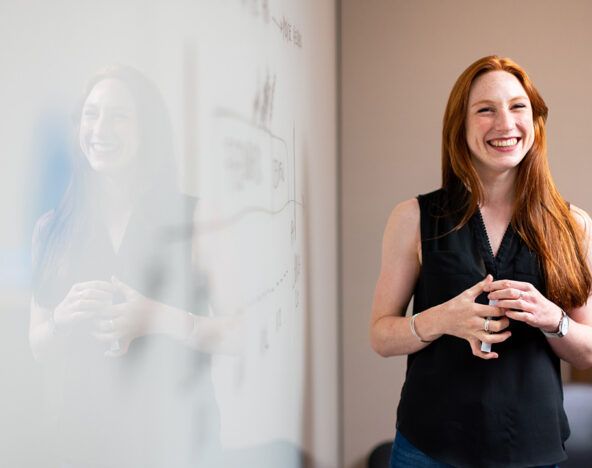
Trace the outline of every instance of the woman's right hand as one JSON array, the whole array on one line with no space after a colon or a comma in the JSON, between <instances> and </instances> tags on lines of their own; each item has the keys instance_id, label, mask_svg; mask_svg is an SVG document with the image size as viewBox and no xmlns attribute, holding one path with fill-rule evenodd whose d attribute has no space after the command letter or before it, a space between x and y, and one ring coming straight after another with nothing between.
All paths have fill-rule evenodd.
<instances>
[{"instance_id":1,"label":"woman's right hand","mask_svg":"<svg viewBox=\"0 0 592 468\"><path fill-rule=\"evenodd\" d=\"M488 274L486 278L447 302L443 304L447 320L445 333L468 341L475 356L485 359L499 358L498 353L481 351L481 342L495 344L507 340L511 335L510 331L502 331L509 326L509 320L502 309L493 306L480 304L475 302L476 298L483 292L485 286L493 281L492 276ZM488 325L489 331L485 331L485 325L487 317L492 318L502 317L498 320L489 320Z\"/></svg>"},{"instance_id":2,"label":"woman's right hand","mask_svg":"<svg viewBox=\"0 0 592 468\"><path fill-rule=\"evenodd\" d=\"M56 330L69 332L74 324L88 320L92 318L107 307L112 305L115 288L111 282L97 280L74 284L63 300L55 309L53 313L53 318Z\"/></svg>"}]
</instances>

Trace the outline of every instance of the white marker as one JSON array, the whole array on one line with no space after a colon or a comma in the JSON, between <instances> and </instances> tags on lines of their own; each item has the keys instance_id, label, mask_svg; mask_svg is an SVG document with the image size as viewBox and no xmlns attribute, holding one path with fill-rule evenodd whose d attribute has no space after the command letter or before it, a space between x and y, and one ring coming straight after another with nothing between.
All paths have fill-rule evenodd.
<instances>
[{"instance_id":1,"label":"white marker","mask_svg":"<svg viewBox=\"0 0 592 468\"><path fill-rule=\"evenodd\" d=\"M481 351L487 353L491 352L491 347L492 347L491 343L482 342L481 345ZM490 306L494 306L497 304L497 300L489 300L489 304ZM487 317L486 320L490 320L493 318L491 317Z\"/></svg>"}]
</instances>

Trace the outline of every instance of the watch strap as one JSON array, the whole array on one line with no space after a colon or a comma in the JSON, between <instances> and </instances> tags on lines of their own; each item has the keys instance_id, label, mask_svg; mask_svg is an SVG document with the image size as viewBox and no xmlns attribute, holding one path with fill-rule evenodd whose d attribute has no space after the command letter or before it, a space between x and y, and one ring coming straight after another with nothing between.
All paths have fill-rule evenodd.
<instances>
[{"instance_id":1,"label":"watch strap","mask_svg":"<svg viewBox=\"0 0 592 468\"><path fill-rule=\"evenodd\" d=\"M569 318L566 313L562 308L561 311L562 315L559 322L557 332L548 332L541 329L541 330L546 337L553 338L561 338L567 334L567 328L566 326L568 322Z\"/></svg>"}]
</instances>

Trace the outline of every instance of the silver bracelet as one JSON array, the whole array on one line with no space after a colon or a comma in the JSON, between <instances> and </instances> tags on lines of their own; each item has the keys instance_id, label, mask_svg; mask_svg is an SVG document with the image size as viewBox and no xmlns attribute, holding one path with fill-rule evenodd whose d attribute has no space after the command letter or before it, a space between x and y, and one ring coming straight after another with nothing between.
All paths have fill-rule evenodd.
<instances>
[{"instance_id":1,"label":"silver bracelet","mask_svg":"<svg viewBox=\"0 0 592 468\"><path fill-rule=\"evenodd\" d=\"M53 315L53 310L50 315L47 323L47 327L51 336L56 336L57 332L56 328L56 324Z\"/></svg>"},{"instance_id":2,"label":"silver bracelet","mask_svg":"<svg viewBox=\"0 0 592 468\"><path fill-rule=\"evenodd\" d=\"M189 312L187 312L186 318L189 318L191 321L191 330L187 333L185 337L182 341L186 343L190 342L190 341L194 336L198 327L197 321L197 317L193 314Z\"/></svg>"},{"instance_id":3,"label":"silver bracelet","mask_svg":"<svg viewBox=\"0 0 592 468\"><path fill-rule=\"evenodd\" d=\"M410 328L413 335L420 341L424 343L430 343L433 341L429 340L425 340L420 337L417 332L415 326L415 321L418 316L423 312L419 312L421 313L414 314L411 319L410 322Z\"/></svg>"},{"instance_id":4,"label":"silver bracelet","mask_svg":"<svg viewBox=\"0 0 592 468\"><path fill-rule=\"evenodd\" d=\"M48 327L51 337L63 335L62 331L64 331L60 328L58 328L54 318L55 309L50 310L50 315L48 321Z\"/></svg>"}]
</instances>

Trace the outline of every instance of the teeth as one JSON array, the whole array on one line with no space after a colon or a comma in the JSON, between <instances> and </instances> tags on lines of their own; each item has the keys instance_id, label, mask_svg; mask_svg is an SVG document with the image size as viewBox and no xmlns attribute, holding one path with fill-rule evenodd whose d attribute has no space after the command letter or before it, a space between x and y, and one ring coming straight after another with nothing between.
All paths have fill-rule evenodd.
<instances>
[{"instance_id":1,"label":"teeth","mask_svg":"<svg viewBox=\"0 0 592 468\"><path fill-rule=\"evenodd\" d=\"M104 143L93 143L91 146L93 150L95 150L101 152L106 152L113 151L118 148L116 144Z\"/></svg>"},{"instance_id":2,"label":"teeth","mask_svg":"<svg viewBox=\"0 0 592 468\"><path fill-rule=\"evenodd\" d=\"M490 142L493 146L500 147L506 147L513 146L517 144L518 140L517 138L508 138L510 139L496 140L491 140Z\"/></svg>"}]
</instances>

